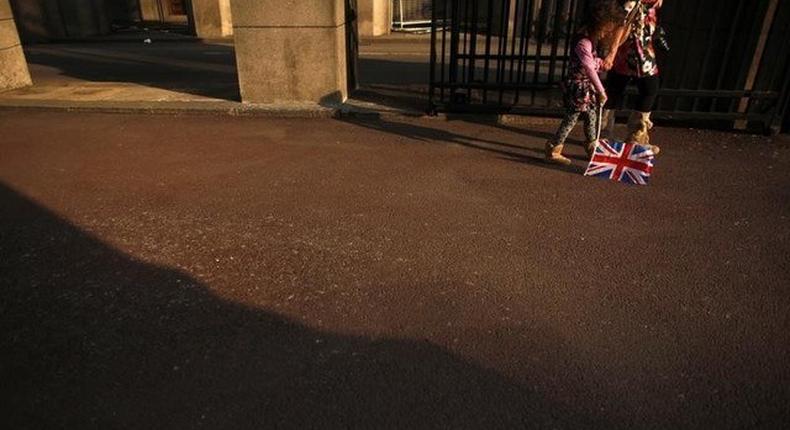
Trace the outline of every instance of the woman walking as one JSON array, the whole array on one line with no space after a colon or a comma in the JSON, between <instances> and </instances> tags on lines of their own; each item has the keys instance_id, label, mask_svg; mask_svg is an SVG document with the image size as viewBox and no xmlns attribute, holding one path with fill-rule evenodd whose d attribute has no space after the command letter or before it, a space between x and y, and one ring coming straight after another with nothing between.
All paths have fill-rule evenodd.
<instances>
[{"instance_id":1,"label":"woman walking","mask_svg":"<svg viewBox=\"0 0 790 430\"><path fill-rule=\"evenodd\" d=\"M639 143L650 147L656 155L661 149L657 146L649 144L649 131L653 126L650 116L658 95L659 85L659 68L657 62L655 40L660 30L658 23L658 10L663 6L663 0L629 0L622 2L628 17L625 27L621 28L615 35L611 51L604 60L603 69L609 70L605 87L609 97L604 115L604 121L610 138L614 122L614 110L624 108L626 86L631 82L635 82L639 94L635 111L630 116L628 122L628 135L626 141Z\"/></svg>"}]
</instances>

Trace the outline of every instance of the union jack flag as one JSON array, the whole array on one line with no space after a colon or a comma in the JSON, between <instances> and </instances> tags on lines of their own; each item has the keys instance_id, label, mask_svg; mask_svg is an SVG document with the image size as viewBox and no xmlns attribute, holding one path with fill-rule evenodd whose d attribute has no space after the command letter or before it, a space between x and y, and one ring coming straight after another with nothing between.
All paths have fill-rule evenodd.
<instances>
[{"instance_id":1,"label":"union jack flag","mask_svg":"<svg viewBox=\"0 0 790 430\"><path fill-rule=\"evenodd\" d=\"M653 169L654 153L648 148L641 145L601 139L598 143L584 176L593 176L636 185L647 185Z\"/></svg>"}]
</instances>

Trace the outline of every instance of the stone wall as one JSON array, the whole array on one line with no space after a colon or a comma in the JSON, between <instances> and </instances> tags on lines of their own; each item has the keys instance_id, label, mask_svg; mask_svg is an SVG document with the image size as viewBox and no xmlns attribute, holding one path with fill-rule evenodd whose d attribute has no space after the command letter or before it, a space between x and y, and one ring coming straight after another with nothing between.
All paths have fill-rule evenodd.
<instances>
[{"instance_id":1,"label":"stone wall","mask_svg":"<svg viewBox=\"0 0 790 430\"><path fill-rule=\"evenodd\" d=\"M392 18L391 12L392 0L358 0L358 21L359 35L362 37L371 37L385 35L390 33Z\"/></svg>"},{"instance_id":2,"label":"stone wall","mask_svg":"<svg viewBox=\"0 0 790 430\"><path fill-rule=\"evenodd\" d=\"M13 14L8 0L0 0L0 91L12 89L27 86L32 84L24 54L18 34Z\"/></svg>"}]
</instances>

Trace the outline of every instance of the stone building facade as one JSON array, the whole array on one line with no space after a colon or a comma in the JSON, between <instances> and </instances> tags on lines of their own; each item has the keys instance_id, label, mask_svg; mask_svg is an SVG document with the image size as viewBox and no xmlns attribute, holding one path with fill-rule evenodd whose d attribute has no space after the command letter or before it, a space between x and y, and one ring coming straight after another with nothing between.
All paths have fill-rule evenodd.
<instances>
[{"instance_id":1,"label":"stone building facade","mask_svg":"<svg viewBox=\"0 0 790 430\"><path fill-rule=\"evenodd\" d=\"M67 0L0 0L0 91L32 84L21 44L95 37L111 33L114 26L133 23L145 24L152 22L183 24L196 36L207 39L234 38L242 101L256 103L330 103L343 101L348 97L349 77L348 45L358 32L363 36L388 34L391 21L391 0Z\"/></svg>"}]
</instances>

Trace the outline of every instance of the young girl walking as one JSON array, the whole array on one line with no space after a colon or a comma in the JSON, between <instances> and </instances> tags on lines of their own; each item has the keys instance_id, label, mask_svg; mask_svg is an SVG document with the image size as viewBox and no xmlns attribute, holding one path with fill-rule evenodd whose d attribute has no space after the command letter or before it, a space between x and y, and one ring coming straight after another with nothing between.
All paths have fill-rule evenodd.
<instances>
[{"instance_id":1,"label":"young girl walking","mask_svg":"<svg viewBox=\"0 0 790 430\"><path fill-rule=\"evenodd\" d=\"M606 92L598 74L602 61L597 54L597 47L605 37L616 29L625 20L625 13L615 0L593 0L590 4L584 24L577 33L572 43L572 49L567 77L563 83L563 98L566 111L565 116L554 137L546 143L546 159L551 162L564 165L570 165L571 161L562 155L564 143L581 116L584 116L585 148L589 156L595 150L599 121L598 107L605 103L607 99Z\"/></svg>"}]
</instances>

